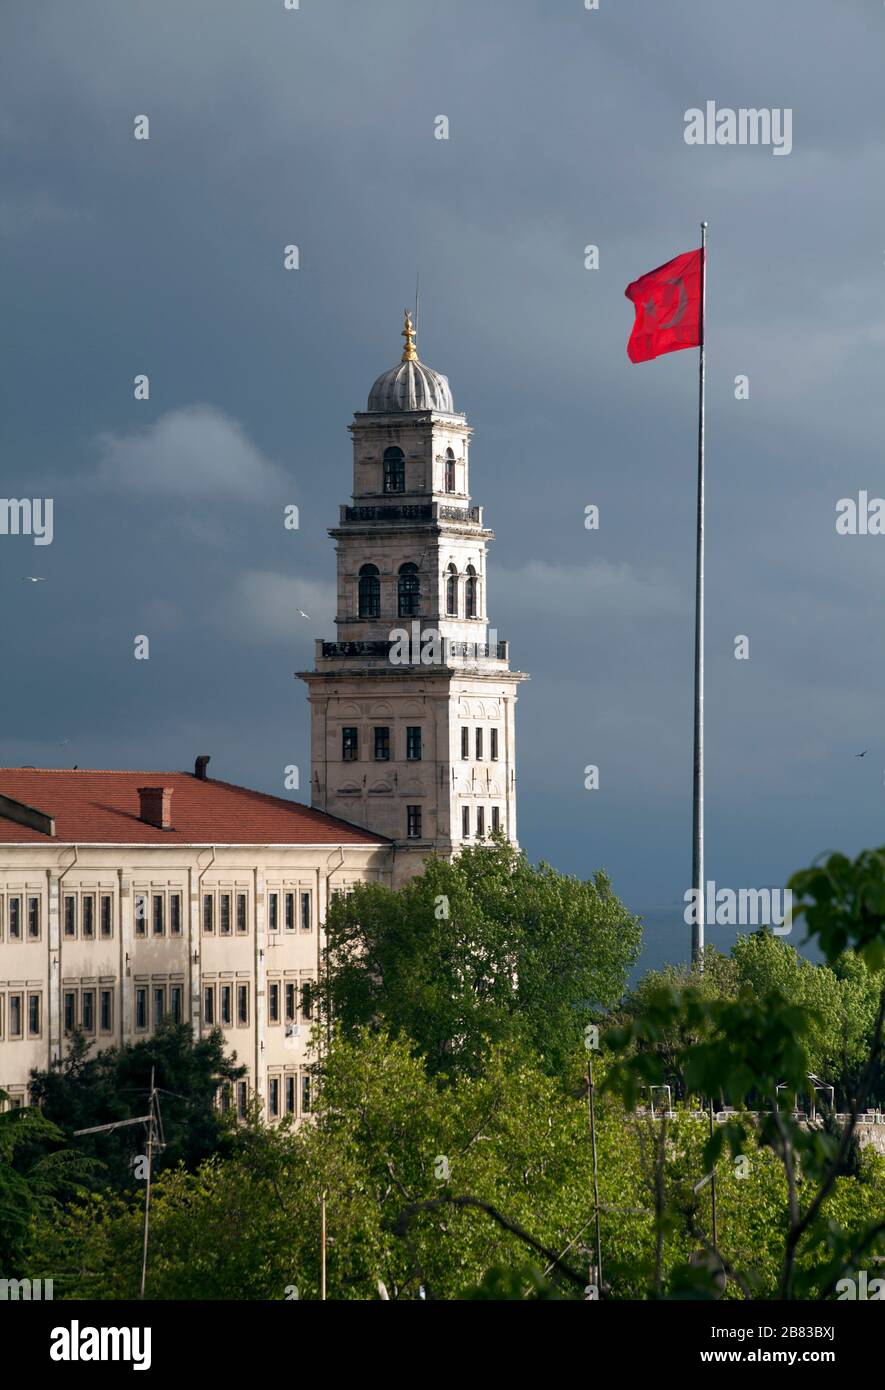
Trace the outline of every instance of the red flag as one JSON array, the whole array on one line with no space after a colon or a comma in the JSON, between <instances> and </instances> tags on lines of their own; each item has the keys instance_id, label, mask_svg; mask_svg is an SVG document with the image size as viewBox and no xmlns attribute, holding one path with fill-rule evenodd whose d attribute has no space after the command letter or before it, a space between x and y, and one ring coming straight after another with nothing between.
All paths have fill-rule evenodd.
<instances>
[{"instance_id":1,"label":"red flag","mask_svg":"<svg viewBox=\"0 0 885 1390\"><path fill-rule=\"evenodd\" d=\"M633 363L646 361L668 352L699 346L702 340L702 317L701 298L703 250L699 249L680 255L636 280L627 287L625 294L634 304L636 317L627 347L628 356Z\"/></svg>"}]
</instances>

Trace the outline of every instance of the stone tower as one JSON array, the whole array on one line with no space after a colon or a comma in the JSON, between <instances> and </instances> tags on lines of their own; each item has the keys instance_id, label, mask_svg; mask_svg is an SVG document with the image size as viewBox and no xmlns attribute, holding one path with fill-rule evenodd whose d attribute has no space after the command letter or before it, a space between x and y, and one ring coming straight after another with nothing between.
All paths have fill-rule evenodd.
<instances>
[{"instance_id":1,"label":"stone tower","mask_svg":"<svg viewBox=\"0 0 885 1390\"><path fill-rule=\"evenodd\" d=\"M341 506L339 525L331 529L337 552L337 640L317 641L315 670L298 674L308 684L312 718L311 799L312 806L387 836L396 843L396 881L419 870L424 857L432 851L448 856L498 830L516 844L515 711L518 683L527 677L509 669L508 647L488 625L486 601L486 550L494 533L483 525L482 507L471 505L468 471L469 428L465 414L456 412L448 380L419 361L411 315L406 311L402 360L374 382L365 411L356 412L351 426L354 454L352 506Z\"/></svg>"}]
</instances>

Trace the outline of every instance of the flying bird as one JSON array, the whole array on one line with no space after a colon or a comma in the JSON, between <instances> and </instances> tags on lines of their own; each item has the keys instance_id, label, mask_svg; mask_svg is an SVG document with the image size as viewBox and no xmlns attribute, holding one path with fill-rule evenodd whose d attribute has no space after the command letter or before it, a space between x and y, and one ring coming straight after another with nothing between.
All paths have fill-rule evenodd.
<instances>
[{"instance_id":1,"label":"flying bird","mask_svg":"<svg viewBox=\"0 0 885 1390\"><path fill-rule=\"evenodd\" d=\"M309 620L309 615L299 608L295 611L302 617Z\"/></svg>"},{"instance_id":2,"label":"flying bird","mask_svg":"<svg viewBox=\"0 0 885 1390\"><path fill-rule=\"evenodd\" d=\"M23 579L28 580L35 583L38 582L45 582L45 576L32 576L24 576Z\"/></svg>"},{"instance_id":3,"label":"flying bird","mask_svg":"<svg viewBox=\"0 0 885 1390\"><path fill-rule=\"evenodd\" d=\"M863 752L853 755L857 758L861 758L865 756L868 750L864 750Z\"/></svg>"}]
</instances>

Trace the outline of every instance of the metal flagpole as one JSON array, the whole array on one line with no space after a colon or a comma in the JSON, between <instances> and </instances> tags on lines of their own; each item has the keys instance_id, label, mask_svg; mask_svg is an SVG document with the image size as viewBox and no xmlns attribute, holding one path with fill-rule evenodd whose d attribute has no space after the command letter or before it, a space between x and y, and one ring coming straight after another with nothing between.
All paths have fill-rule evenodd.
<instances>
[{"instance_id":1,"label":"metal flagpole","mask_svg":"<svg viewBox=\"0 0 885 1390\"><path fill-rule=\"evenodd\" d=\"M147 1139L147 1177L145 1195L143 1239L143 1251L139 1298L143 1300L145 1296L146 1277L148 1253L152 1168L154 1137L155 1072L153 1065L151 1069L149 1112Z\"/></svg>"},{"instance_id":2,"label":"metal flagpole","mask_svg":"<svg viewBox=\"0 0 885 1390\"><path fill-rule=\"evenodd\" d=\"M693 825L692 878L696 894L696 910L692 933L692 962L702 969L705 936L704 816L704 731L703 716L704 674L704 489L705 435L705 325L707 222L701 222L702 241L699 371L698 472L697 507L695 633Z\"/></svg>"}]
</instances>

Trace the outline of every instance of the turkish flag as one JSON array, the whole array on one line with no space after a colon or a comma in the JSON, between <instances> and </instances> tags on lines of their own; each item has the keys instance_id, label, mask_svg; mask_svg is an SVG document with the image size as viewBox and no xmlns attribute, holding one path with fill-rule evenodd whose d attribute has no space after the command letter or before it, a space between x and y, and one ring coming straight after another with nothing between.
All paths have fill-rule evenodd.
<instances>
[{"instance_id":1,"label":"turkish flag","mask_svg":"<svg viewBox=\"0 0 885 1390\"><path fill-rule=\"evenodd\" d=\"M702 290L703 248L680 255L636 280L627 287L624 295L634 303L636 317L627 347L628 358L634 363L650 360L662 354L701 345L702 339Z\"/></svg>"}]
</instances>

